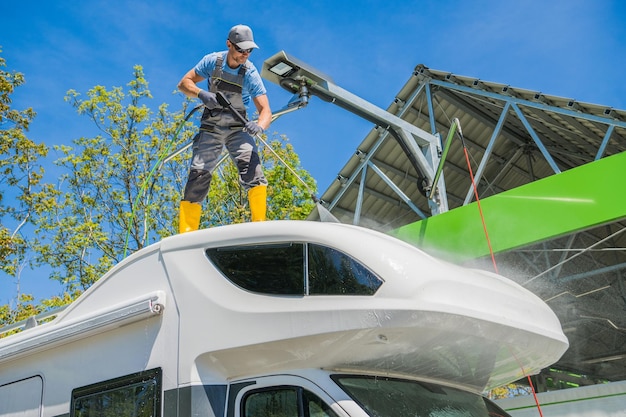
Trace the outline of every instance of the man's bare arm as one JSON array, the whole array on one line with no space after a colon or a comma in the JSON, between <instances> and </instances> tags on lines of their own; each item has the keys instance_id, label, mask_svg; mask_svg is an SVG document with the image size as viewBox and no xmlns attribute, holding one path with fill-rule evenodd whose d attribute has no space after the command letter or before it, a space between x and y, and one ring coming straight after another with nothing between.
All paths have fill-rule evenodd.
<instances>
[{"instance_id":1,"label":"man's bare arm","mask_svg":"<svg viewBox=\"0 0 626 417\"><path fill-rule=\"evenodd\" d=\"M196 84L201 81L205 79L205 78L197 74L193 68L187 72L179 82L177 88L188 97L197 98L200 90L201 90Z\"/></svg>"},{"instance_id":2,"label":"man's bare arm","mask_svg":"<svg viewBox=\"0 0 626 417\"><path fill-rule=\"evenodd\" d=\"M267 95L263 94L252 99L255 105L259 115L258 124L263 130L267 130L271 123L272 112L271 111Z\"/></svg>"}]
</instances>

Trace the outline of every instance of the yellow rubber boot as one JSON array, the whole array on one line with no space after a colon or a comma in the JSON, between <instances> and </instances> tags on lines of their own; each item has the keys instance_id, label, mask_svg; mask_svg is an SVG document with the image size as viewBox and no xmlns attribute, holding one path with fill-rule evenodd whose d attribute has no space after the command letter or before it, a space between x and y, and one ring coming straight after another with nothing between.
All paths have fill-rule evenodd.
<instances>
[{"instance_id":1,"label":"yellow rubber boot","mask_svg":"<svg viewBox=\"0 0 626 417\"><path fill-rule=\"evenodd\" d=\"M266 202L267 196L267 186L263 185L252 187L248 192L248 196L249 204L251 212L251 219L253 222L258 221L266 221L266 214L267 206Z\"/></svg>"},{"instance_id":2,"label":"yellow rubber boot","mask_svg":"<svg viewBox=\"0 0 626 417\"><path fill-rule=\"evenodd\" d=\"M197 203L193 203L188 201L180 201L179 226L179 232L182 233L198 230L199 226L201 211L201 204Z\"/></svg>"}]
</instances>

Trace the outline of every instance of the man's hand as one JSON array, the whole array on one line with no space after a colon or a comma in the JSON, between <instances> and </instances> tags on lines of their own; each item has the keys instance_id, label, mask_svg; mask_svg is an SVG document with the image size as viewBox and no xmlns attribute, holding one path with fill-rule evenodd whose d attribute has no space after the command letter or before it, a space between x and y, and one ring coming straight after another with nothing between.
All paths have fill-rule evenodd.
<instances>
[{"instance_id":1,"label":"man's hand","mask_svg":"<svg viewBox=\"0 0 626 417\"><path fill-rule=\"evenodd\" d=\"M245 125L245 130L252 136L254 136L263 132L263 130L256 122L252 121L248 121Z\"/></svg>"},{"instance_id":2,"label":"man's hand","mask_svg":"<svg viewBox=\"0 0 626 417\"><path fill-rule=\"evenodd\" d=\"M215 93L210 92L205 90L200 90L198 93L198 97L209 110L213 109L219 105L216 97Z\"/></svg>"}]
</instances>

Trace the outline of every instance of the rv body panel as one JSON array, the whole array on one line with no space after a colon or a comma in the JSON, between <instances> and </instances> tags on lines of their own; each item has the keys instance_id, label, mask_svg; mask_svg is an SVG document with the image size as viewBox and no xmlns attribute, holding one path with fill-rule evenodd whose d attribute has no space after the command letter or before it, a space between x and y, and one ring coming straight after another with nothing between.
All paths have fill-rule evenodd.
<instances>
[{"instance_id":1,"label":"rv body panel","mask_svg":"<svg viewBox=\"0 0 626 417\"><path fill-rule=\"evenodd\" d=\"M154 391L154 380L165 394L158 404L168 416L190 414L206 396L217 416L223 401L228 415L232 415L224 393L233 389L231 383L253 376L288 373L295 369L318 369L433 381L477 393L533 373L558 360L568 345L557 318L547 305L531 293L502 276L444 263L395 238L357 226L300 221L272 221L226 226L169 237L134 254L116 266L52 321L0 340L0 387L37 376L43 380L42 416L66 415L75 389L126 376L131 385ZM284 267L287 275L298 271L288 285L300 285L302 290L281 292ZM277 248L302 260L268 258ZM92 400L88 394L75 405L80 408ZM223 256L232 264L220 264Z\"/></svg>"},{"instance_id":2,"label":"rv body panel","mask_svg":"<svg viewBox=\"0 0 626 417\"><path fill-rule=\"evenodd\" d=\"M0 385L8 381L35 376L41 377L44 382L44 416L67 414L71 390L77 387L156 367L167 369L164 379L165 389L177 387L178 317L175 301L171 294L167 277L159 259L160 255L156 247L142 252L130 262L124 262L102 278L66 309L55 320L0 340ZM23 346L21 350L11 351L11 346ZM168 314L162 314L167 309Z\"/></svg>"}]
</instances>

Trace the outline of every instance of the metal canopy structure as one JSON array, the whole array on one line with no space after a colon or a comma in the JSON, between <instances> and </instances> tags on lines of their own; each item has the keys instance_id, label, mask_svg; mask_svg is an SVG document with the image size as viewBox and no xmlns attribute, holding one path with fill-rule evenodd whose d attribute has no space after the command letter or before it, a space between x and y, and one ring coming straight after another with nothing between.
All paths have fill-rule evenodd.
<instances>
[{"instance_id":1,"label":"metal canopy structure","mask_svg":"<svg viewBox=\"0 0 626 417\"><path fill-rule=\"evenodd\" d=\"M386 111L389 117L367 118L375 124L320 199L341 222L357 224L390 233L409 227L416 243L420 234L429 227L432 234L446 234L449 240L463 241L471 229L474 238L484 239L479 212L470 208L477 205L471 177L475 180L478 195L485 208L502 216L507 227L488 231L502 237L547 225L533 219L575 217L574 203L590 201L602 194L602 204L622 208L608 217L594 216L595 209L574 227L557 229L543 238L496 251L495 258L499 272L531 290L550 305L557 314L570 341L570 348L553 369L546 369L537 378L539 382L559 381L585 384L626 379L626 233L622 233L626 222L626 117L625 111L431 69L419 64ZM330 78L310 76L316 71L281 52L265 62L263 76L301 97L311 94L362 116L362 102L333 84ZM406 143L393 132L395 117L438 139L427 145L414 141L431 165L427 170L417 164ZM522 213L533 209L532 200L548 201L566 184L576 193L576 201L559 206L559 213ZM463 264L494 270L490 255L463 259ZM521 194L526 199L521 210L509 200L505 206L496 198ZM454 127L456 118L463 134L447 135ZM440 166L443 170L439 181L433 186L434 173ZM272 71L282 63L290 67L281 73ZM543 184L544 192L539 196L530 193ZM538 210L550 210L550 206L537 205ZM437 228L435 221L449 226ZM445 251L445 247L424 249ZM456 217L456 224L446 221ZM568 197L559 197L562 204Z\"/></svg>"},{"instance_id":2,"label":"metal canopy structure","mask_svg":"<svg viewBox=\"0 0 626 417\"><path fill-rule=\"evenodd\" d=\"M577 101L434 70L418 64L409 80L396 96L387 111L444 140L454 118L459 118L481 199L625 150L626 144L626 112L607 107ZM411 169L400 147L385 133L385 129L377 127L358 145L355 154L341 170L335 183L324 193L323 198L336 215L341 215L343 220L352 221L357 204L364 219L358 219L383 230L390 230L422 218L419 213L410 211L406 205L398 204L398 197L388 191L383 181L371 172L367 172L362 200L357 199L362 175L354 176L355 172L372 167L380 168L424 212L428 212L428 205L420 189L420 174ZM445 195L450 209L467 204L475 199L461 141L456 136L444 163Z\"/></svg>"}]
</instances>

